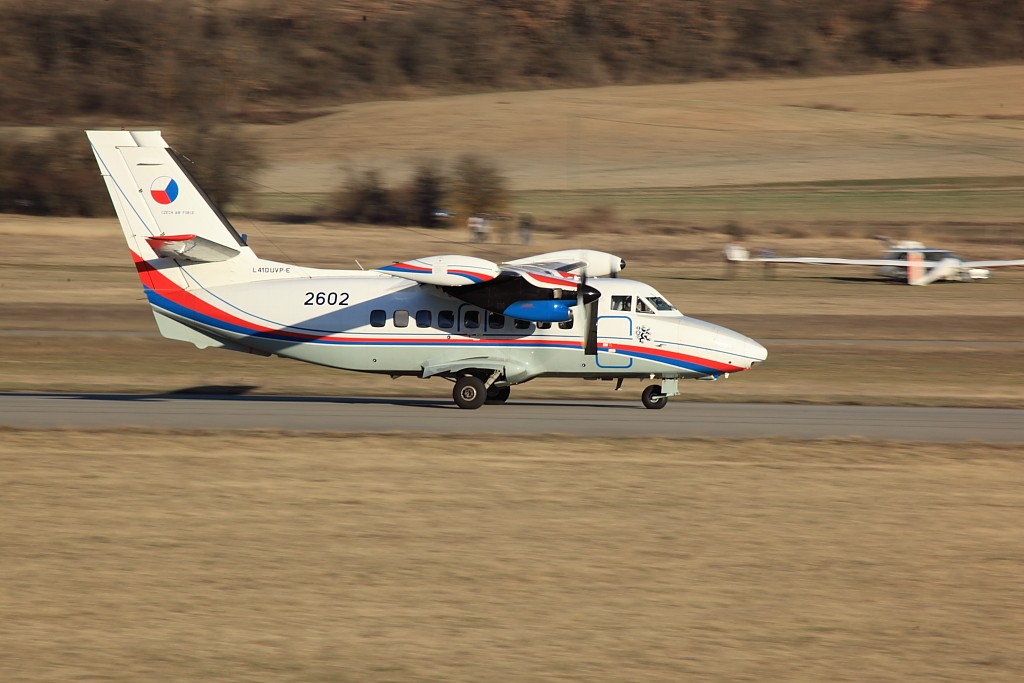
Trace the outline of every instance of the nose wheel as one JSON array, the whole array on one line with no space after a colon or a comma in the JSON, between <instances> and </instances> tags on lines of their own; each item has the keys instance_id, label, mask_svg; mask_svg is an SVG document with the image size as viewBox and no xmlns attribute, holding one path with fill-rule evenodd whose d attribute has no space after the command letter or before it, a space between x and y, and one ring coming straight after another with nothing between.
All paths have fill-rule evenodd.
<instances>
[{"instance_id":1,"label":"nose wheel","mask_svg":"<svg viewBox=\"0 0 1024 683\"><path fill-rule=\"evenodd\" d=\"M645 408L650 409L660 409L664 408L668 401L668 396L663 393L659 385L650 385L644 389L641 396L641 400Z\"/></svg>"}]
</instances>

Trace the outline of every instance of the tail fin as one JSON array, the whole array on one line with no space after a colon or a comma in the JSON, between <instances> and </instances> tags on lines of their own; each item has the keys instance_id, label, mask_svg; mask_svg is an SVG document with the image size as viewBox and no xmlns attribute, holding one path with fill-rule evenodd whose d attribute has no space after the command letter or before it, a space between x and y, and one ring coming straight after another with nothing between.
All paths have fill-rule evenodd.
<instances>
[{"instance_id":1,"label":"tail fin","mask_svg":"<svg viewBox=\"0 0 1024 683\"><path fill-rule=\"evenodd\" d=\"M162 289L161 280L150 275L155 269L179 286L188 288L187 278L178 270L192 263L204 264L208 272L222 261L233 261L230 268L220 268L222 278L230 272L240 272L239 261L253 261L257 258L227 219L203 191L158 131L86 131L129 247L132 253L144 285L153 289Z\"/></svg>"}]
</instances>

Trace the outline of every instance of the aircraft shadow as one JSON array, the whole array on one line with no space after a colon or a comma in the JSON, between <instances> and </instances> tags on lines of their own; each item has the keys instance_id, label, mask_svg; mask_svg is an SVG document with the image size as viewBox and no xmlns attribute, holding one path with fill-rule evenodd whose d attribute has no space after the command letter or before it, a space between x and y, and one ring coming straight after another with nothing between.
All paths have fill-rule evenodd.
<instances>
[{"instance_id":1,"label":"aircraft shadow","mask_svg":"<svg viewBox=\"0 0 1024 683\"><path fill-rule=\"evenodd\" d=\"M255 386L213 386L190 387L159 393L138 394L122 393L64 392L1 392L0 396L32 398L31 397L83 400L139 402L172 400L179 401L197 400L206 401L233 401L243 403L275 402L298 403L320 403L377 405L396 405L441 408L457 408L450 398L358 397L271 395L247 395Z\"/></svg>"},{"instance_id":2,"label":"aircraft shadow","mask_svg":"<svg viewBox=\"0 0 1024 683\"><path fill-rule=\"evenodd\" d=\"M150 394L75 392L0 392L0 397L48 398L93 401L123 401L128 402L173 401L232 401L242 403L264 403L268 402L351 405L385 405L439 409L461 410L447 395L434 398L398 397L312 396L278 395L248 395L248 392L259 387L247 385L206 385ZM633 406L630 402L618 400L600 401L563 400L529 400L519 403L513 398L507 406L533 407L607 409L642 408L638 400ZM497 408L501 406L484 406L483 410Z\"/></svg>"}]
</instances>

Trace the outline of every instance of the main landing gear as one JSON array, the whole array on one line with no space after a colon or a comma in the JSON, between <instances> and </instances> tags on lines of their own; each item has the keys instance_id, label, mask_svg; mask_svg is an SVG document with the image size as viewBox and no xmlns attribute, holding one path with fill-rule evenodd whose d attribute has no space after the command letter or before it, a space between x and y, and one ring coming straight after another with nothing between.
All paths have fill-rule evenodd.
<instances>
[{"instance_id":1,"label":"main landing gear","mask_svg":"<svg viewBox=\"0 0 1024 683\"><path fill-rule=\"evenodd\" d=\"M510 395L511 389L509 385L501 386L493 385L487 389L486 396L486 404L491 405L501 404L506 403Z\"/></svg>"},{"instance_id":2,"label":"main landing gear","mask_svg":"<svg viewBox=\"0 0 1024 683\"><path fill-rule=\"evenodd\" d=\"M488 382L476 375L468 374L457 377L453 391L453 398L458 407L465 409L476 409L485 404L491 405L504 404L510 396L511 388L508 384L499 385L492 383L488 386Z\"/></svg>"},{"instance_id":3,"label":"main landing gear","mask_svg":"<svg viewBox=\"0 0 1024 683\"><path fill-rule=\"evenodd\" d=\"M458 407L464 409L476 409L484 405L487 399L487 389L485 388L484 381L477 377L472 375L462 375L456 379L453 391L453 398Z\"/></svg>"}]
</instances>

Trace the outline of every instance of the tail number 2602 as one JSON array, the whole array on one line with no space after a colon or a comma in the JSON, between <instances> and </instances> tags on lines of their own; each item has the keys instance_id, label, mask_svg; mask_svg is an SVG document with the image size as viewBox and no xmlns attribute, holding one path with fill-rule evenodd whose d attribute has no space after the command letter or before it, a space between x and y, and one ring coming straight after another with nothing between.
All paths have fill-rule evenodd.
<instances>
[{"instance_id":1,"label":"tail number 2602","mask_svg":"<svg viewBox=\"0 0 1024 683\"><path fill-rule=\"evenodd\" d=\"M349 293L345 292L305 292L306 299L303 304L307 306L341 306L348 305L349 297Z\"/></svg>"}]
</instances>

